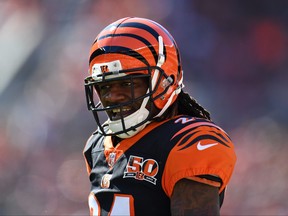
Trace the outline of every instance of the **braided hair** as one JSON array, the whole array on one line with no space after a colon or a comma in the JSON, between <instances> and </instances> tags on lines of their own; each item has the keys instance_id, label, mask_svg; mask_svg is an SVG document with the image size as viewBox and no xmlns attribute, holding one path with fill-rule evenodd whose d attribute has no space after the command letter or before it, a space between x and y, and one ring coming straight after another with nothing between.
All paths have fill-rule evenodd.
<instances>
[{"instance_id":1,"label":"braided hair","mask_svg":"<svg viewBox=\"0 0 288 216\"><path fill-rule=\"evenodd\" d=\"M177 114L179 115L180 114L189 115L195 117L203 118L206 119L211 120L210 113L198 103L195 99L191 97L188 93L181 91L179 95L178 94L177 105L178 110Z\"/></svg>"},{"instance_id":2,"label":"braided hair","mask_svg":"<svg viewBox=\"0 0 288 216\"><path fill-rule=\"evenodd\" d=\"M177 115L189 115L189 116L211 120L210 113L204 108L193 98L187 93L181 90L175 102L165 111L163 115L153 120L158 121L160 121L171 118Z\"/></svg>"}]
</instances>

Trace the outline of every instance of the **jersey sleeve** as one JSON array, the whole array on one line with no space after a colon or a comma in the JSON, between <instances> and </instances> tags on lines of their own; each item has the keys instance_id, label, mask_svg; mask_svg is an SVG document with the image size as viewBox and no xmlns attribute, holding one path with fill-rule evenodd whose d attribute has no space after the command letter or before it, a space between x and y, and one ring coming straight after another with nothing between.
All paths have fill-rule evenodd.
<instances>
[{"instance_id":1,"label":"jersey sleeve","mask_svg":"<svg viewBox=\"0 0 288 216\"><path fill-rule=\"evenodd\" d=\"M189 124L184 127L173 136L170 141L176 143L170 152L167 159L162 178L162 185L165 192L169 197L171 197L175 183L183 178L187 178L196 181L211 185L220 188L218 193L222 192L228 183L232 174L236 160L236 157L233 144L228 135L219 127L211 122L198 122L193 124Z\"/></svg>"}]
</instances>

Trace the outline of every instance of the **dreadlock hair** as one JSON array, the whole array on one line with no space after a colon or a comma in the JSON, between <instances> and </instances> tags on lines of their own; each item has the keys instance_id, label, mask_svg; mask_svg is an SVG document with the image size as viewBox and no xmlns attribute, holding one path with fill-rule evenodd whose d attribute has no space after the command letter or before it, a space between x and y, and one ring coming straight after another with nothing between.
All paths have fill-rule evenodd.
<instances>
[{"instance_id":1,"label":"dreadlock hair","mask_svg":"<svg viewBox=\"0 0 288 216\"><path fill-rule=\"evenodd\" d=\"M159 121L170 118L177 115L189 115L189 116L211 120L210 113L204 108L193 98L186 92L181 91L176 100L166 111L162 116L157 119Z\"/></svg>"},{"instance_id":2,"label":"dreadlock hair","mask_svg":"<svg viewBox=\"0 0 288 216\"><path fill-rule=\"evenodd\" d=\"M178 114L190 115L190 116L202 118L206 119L211 120L210 113L198 103L195 99L191 97L188 93L181 91L178 97L178 101L177 99L178 105Z\"/></svg>"}]
</instances>

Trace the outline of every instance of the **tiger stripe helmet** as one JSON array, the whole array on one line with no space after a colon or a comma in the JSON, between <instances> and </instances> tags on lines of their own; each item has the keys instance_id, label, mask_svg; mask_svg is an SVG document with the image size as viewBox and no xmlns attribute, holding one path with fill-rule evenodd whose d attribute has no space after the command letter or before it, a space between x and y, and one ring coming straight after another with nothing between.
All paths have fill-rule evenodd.
<instances>
[{"instance_id":1,"label":"tiger stripe helmet","mask_svg":"<svg viewBox=\"0 0 288 216\"><path fill-rule=\"evenodd\" d=\"M153 118L161 116L176 99L182 87L183 74L182 69L181 60L178 48L175 41L169 32L159 24L149 19L133 17L127 17L114 22L103 29L98 35L94 41L90 50L89 67L89 77L85 79L86 94L88 109L92 110L94 115L96 114L96 123L100 126L97 116L97 106L95 106L91 94L92 94L88 87L95 82L100 82L104 79L122 77L127 75L143 73L150 77L149 89L147 93L147 100L144 99L141 109L145 109L148 99L161 111L155 116L150 116L146 114L135 122L133 118L133 122L129 123L127 117L117 122L109 121L110 130L116 135L125 132L124 138L134 135L144 128L145 125ZM142 110L141 115L148 112ZM135 134L130 131L137 131ZM117 125L116 129L113 126Z\"/></svg>"}]
</instances>

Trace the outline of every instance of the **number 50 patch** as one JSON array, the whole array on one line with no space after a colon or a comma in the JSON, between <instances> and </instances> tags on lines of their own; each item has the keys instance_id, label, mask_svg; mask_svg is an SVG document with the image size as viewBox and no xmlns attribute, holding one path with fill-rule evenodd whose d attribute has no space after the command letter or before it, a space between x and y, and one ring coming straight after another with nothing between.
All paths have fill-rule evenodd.
<instances>
[{"instance_id":1,"label":"number 50 patch","mask_svg":"<svg viewBox=\"0 0 288 216\"><path fill-rule=\"evenodd\" d=\"M159 168L157 161L156 161L153 159L147 159L145 160L141 157L131 155L128 161L124 174L123 178L134 178L138 180L144 180L153 184L156 185L157 178L156 180L155 176L157 175Z\"/></svg>"}]
</instances>

